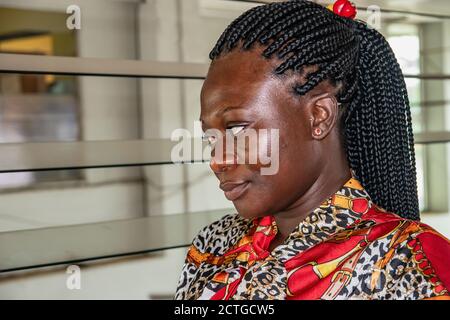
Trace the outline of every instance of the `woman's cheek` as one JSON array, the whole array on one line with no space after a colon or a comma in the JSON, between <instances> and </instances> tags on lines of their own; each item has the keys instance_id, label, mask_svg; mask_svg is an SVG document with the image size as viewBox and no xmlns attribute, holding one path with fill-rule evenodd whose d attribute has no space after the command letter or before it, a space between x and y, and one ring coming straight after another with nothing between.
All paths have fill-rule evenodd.
<instances>
[{"instance_id":1,"label":"woman's cheek","mask_svg":"<svg viewBox=\"0 0 450 320\"><path fill-rule=\"evenodd\" d=\"M280 144L279 129L259 129L250 131L239 137L236 146L237 159L238 163L247 165L252 171L259 171L261 175L274 175L278 173L280 160L280 150L279 146Z\"/></svg>"}]
</instances>

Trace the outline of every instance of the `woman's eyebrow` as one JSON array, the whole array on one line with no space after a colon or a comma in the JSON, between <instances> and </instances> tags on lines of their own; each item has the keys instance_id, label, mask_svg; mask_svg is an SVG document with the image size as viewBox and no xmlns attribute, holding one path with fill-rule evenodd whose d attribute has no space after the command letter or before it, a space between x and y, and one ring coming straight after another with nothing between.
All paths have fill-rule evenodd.
<instances>
[{"instance_id":1,"label":"woman's eyebrow","mask_svg":"<svg viewBox=\"0 0 450 320\"><path fill-rule=\"evenodd\" d=\"M231 111L237 109L244 109L244 107L242 106L228 106L224 108L219 110L215 113L216 116L220 116L224 114L229 111Z\"/></svg>"},{"instance_id":2,"label":"woman's eyebrow","mask_svg":"<svg viewBox=\"0 0 450 320\"><path fill-rule=\"evenodd\" d=\"M245 109L245 107L243 106L227 106L227 107L220 109L215 112L214 111L214 116L217 117L221 116L226 113L233 110L238 109ZM203 123L204 121L200 116L199 121L201 121Z\"/></svg>"},{"instance_id":3,"label":"woman's eyebrow","mask_svg":"<svg viewBox=\"0 0 450 320\"><path fill-rule=\"evenodd\" d=\"M232 111L238 109L247 109L243 106L228 106L224 108L218 110L213 113L213 117L218 117L222 116L226 113L230 111ZM200 118L198 119L202 124L206 124L206 122L200 115Z\"/></svg>"}]
</instances>

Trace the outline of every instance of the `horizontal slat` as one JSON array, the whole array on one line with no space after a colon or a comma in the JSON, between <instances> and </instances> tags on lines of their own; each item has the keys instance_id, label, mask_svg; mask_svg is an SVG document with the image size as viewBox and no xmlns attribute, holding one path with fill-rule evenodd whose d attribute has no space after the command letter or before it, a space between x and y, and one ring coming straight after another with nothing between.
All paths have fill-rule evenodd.
<instances>
[{"instance_id":1,"label":"horizontal slat","mask_svg":"<svg viewBox=\"0 0 450 320\"><path fill-rule=\"evenodd\" d=\"M208 64L192 63L162 62L143 60L129 60L94 58L67 57L19 54L0 54L0 72L17 73L61 74L100 76L130 77L175 78L200 79L205 77L208 68Z\"/></svg>"},{"instance_id":2,"label":"horizontal slat","mask_svg":"<svg viewBox=\"0 0 450 320\"><path fill-rule=\"evenodd\" d=\"M167 249L187 246L202 227L233 211L231 208L213 211L148 217L133 219L78 225L47 228L32 230L6 232L0 233L0 272L9 272L19 270L63 264L73 264L79 262L152 252Z\"/></svg>"},{"instance_id":3,"label":"horizontal slat","mask_svg":"<svg viewBox=\"0 0 450 320\"><path fill-rule=\"evenodd\" d=\"M182 163L177 160L173 162L171 156L173 148L178 142L167 139L150 139L146 140L95 141L63 142L29 143L6 143L0 144L0 173L9 172L55 170L99 168L129 166L156 165ZM428 132L415 134L415 144L421 144L441 143L450 142L450 132ZM191 139L191 157L184 158L185 162L194 162L209 161L209 156L205 155L202 160L202 155ZM201 151L206 146L201 141Z\"/></svg>"},{"instance_id":4,"label":"horizontal slat","mask_svg":"<svg viewBox=\"0 0 450 320\"><path fill-rule=\"evenodd\" d=\"M102 141L62 142L30 143L8 143L0 144L0 172L40 171L45 170L76 169L128 166L172 164L171 153L173 148L178 142L167 139L150 139L144 140ZM192 157L186 157L186 161L197 162L202 162L202 157L201 152L194 153L192 149ZM194 148L194 142L191 142L191 148ZM203 144L200 139L200 148ZM182 161L174 161L177 163Z\"/></svg>"},{"instance_id":5,"label":"horizontal slat","mask_svg":"<svg viewBox=\"0 0 450 320\"><path fill-rule=\"evenodd\" d=\"M405 79L406 78L409 78L425 80L448 80L450 79L450 75L444 74L404 74Z\"/></svg>"},{"instance_id":6,"label":"horizontal slat","mask_svg":"<svg viewBox=\"0 0 450 320\"><path fill-rule=\"evenodd\" d=\"M59 74L95 76L130 77L153 78L205 79L209 64L193 63L162 62L145 60L127 60L113 59L91 58L69 57L16 54L0 54L0 72L9 73ZM450 79L450 75L440 74L404 74L405 78L414 78L426 80L446 80Z\"/></svg>"},{"instance_id":7,"label":"horizontal slat","mask_svg":"<svg viewBox=\"0 0 450 320\"><path fill-rule=\"evenodd\" d=\"M450 142L450 132L444 131L439 131L441 132L436 132L416 133L415 136L415 143L418 144L426 144L439 143L443 143Z\"/></svg>"}]
</instances>

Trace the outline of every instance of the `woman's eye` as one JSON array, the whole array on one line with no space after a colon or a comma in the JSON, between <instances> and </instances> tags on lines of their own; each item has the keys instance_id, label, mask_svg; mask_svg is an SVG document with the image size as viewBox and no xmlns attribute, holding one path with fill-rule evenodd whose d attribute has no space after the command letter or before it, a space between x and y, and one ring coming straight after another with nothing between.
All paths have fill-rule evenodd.
<instances>
[{"instance_id":1,"label":"woman's eye","mask_svg":"<svg viewBox=\"0 0 450 320\"><path fill-rule=\"evenodd\" d=\"M218 137L210 132L207 132L202 135L202 140L206 142L211 146L213 146L217 143L218 139ZM225 130L228 132L234 137L244 130L246 126L244 125L238 125L234 126L230 126Z\"/></svg>"},{"instance_id":2,"label":"woman's eye","mask_svg":"<svg viewBox=\"0 0 450 320\"><path fill-rule=\"evenodd\" d=\"M212 135L205 134L202 136L202 140L208 142L209 145L211 146L215 144L217 140L217 138L216 137Z\"/></svg>"},{"instance_id":3,"label":"woman's eye","mask_svg":"<svg viewBox=\"0 0 450 320\"><path fill-rule=\"evenodd\" d=\"M240 125L238 126L234 126L227 129L230 130L233 136L235 136L241 132L245 127L244 125Z\"/></svg>"}]
</instances>

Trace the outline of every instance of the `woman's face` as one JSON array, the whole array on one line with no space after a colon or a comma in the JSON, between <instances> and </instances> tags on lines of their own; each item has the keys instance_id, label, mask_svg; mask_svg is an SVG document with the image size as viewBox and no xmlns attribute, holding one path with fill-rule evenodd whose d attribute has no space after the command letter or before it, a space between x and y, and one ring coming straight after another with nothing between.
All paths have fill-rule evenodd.
<instances>
[{"instance_id":1,"label":"woman's face","mask_svg":"<svg viewBox=\"0 0 450 320\"><path fill-rule=\"evenodd\" d=\"M241 134L250 129L257 133L262 129L279 129L278 150L271 149L271 158L279 154L278 171L274 174L261 174L262 167L268 167L260 162L244 163L217 158L219 152L212 151L210 166L219 180L226 197L233 202L238 213L245 218L253 218L275 213L285 210L300 198L313 183L320 172L320 160L323 155L318 140L313 138L312 125L315 109L310 106L310 94L300 97L292 94L293 81L302 81L301 76L287 74L282 78L272 75L271 71L281 62L275 59L267 60L260 56L261 47L247 51L235 50L214 61L211 65L201 93L201 111L200 118L204 131L212 128L217 129L224 133L229 128ZM265 144L264 149L277 144L272 139L259 136L260 140ZM257 146L247 146L244 152L255 152Z\"/></svg>"}]
</instances>

